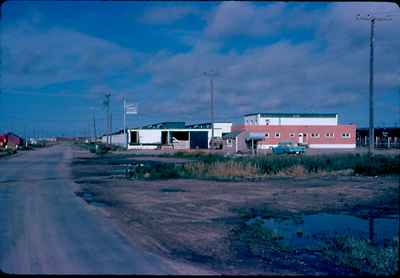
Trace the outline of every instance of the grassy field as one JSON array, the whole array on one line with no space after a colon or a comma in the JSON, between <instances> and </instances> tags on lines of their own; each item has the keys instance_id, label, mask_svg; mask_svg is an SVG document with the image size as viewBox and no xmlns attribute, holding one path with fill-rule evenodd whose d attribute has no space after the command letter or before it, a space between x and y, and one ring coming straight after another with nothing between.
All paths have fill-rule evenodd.
<instances>
[{"instance_id":1,"label":"grassy field","mask_svg":"<svg viewBox=\"0 0 400 278\"><path fill-rule=\"evenodd\" d=\"M363 175L367 176L394 175L400 173L400 155L376 155L371 157L366 154L340 154L305 156L275 155L266 155L239 157L228 157L220 155L199 153L177 153L172 157L185 158L192 158L194 161L180 165L175 165L166 164L155 167L151 165L135 168L133 176L136 178L147 178L151 179L164 178L195 178L223 180L227 179L230 180L257 180L274 176L296 176L319 175L333 174L346 175Z\"/></svg>"}]
</instances>

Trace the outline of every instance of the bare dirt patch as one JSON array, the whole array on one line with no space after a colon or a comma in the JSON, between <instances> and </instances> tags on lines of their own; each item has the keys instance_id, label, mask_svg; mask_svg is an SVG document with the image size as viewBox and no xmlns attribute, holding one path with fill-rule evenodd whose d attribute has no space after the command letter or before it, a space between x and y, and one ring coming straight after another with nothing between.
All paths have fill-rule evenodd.
<instances>
[{"instance_id":1,"label":"bare dirt patch","mask_svg":"<svg viewBox=\"0 0 400 278\"><path fill-rule=\"evenodd\" d=\"M130 180L105 174L112 172L112 166L106 163L108 156L91 161L91 155L80 153L79 157L86 157L87 163L74 163L71 171L83 191L92 192L98 199L114 205L102 208L133 240L150 250L180 262L188 262L194 265L204 266L223 274L325 274L340 273L338 270L323 263L315 263L315 258L310 258L308 267L305 259L299 260L272 253L269 261L261 260L232 252L231 232L241 220L235 210L240 209L266 208L272 213L278 215L282 213L304 213L328 211L362 213L366 210L374 209L383 214L398 212L398 177L368 177L345 175L328 175L320 177L312 177L302 176L302 169L294 169L288 174L293 175L298 173L300 177L274 177L262 182L233 182L202 180L179 179L144 181L140 180ZM151 160L158 159L151 156ZM75 161L79 161L77 156Z\"/></svg>"}]
</instances>

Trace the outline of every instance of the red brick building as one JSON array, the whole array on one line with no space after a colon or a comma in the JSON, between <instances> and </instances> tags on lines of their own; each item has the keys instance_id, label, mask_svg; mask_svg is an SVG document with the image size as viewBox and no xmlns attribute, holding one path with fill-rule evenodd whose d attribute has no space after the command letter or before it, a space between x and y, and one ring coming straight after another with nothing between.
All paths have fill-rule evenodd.
<instances>
[{"instance_id":1,"label":"red brick building","mask_svg":"<svg viewBox=\"0 0 400 278\"><path fill-rule=\"evenodd\" d=\"M297 144L306 145L310 148L356 148L356 127L354 124L338 125L338 114L318 114L314 113L310 114L274 113L245 114L244 125L233 125L231 134L225 136L224 148L229 151L236 152L240 151L243 152L250 150L252 145L258 149L268 149L283 141L290 141Z\"/></svg>"}]
</instances>

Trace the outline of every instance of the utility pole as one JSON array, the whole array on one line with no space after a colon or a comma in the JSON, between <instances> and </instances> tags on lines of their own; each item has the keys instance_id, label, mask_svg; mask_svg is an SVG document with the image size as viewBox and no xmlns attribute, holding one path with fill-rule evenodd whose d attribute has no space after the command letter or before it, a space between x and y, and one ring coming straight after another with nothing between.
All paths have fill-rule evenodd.
<instances>
[{"instance_id":1,"label":"utility pole","mask_svg":"<svg viewBox=\"0 0 400 278\"><path fill-rule=\"evenodd\" d=\"M124 96L123 101L123 126L124 142L124 147L127 148L127 141L126 124L126 100Z\"/></svg>"},{"instance_id":2,"label":"utility pole","mask_svg":"<svg viewBox=\"0 0 400 278\"><path fill-rule=\"evenodd\" d=\"M104 107L105 105L106 111L106 142L107 144L111 143L109 137L111 132L110 131L110 108L109 110L110 104L110 98L111 94L110 93L106 93L108 94L105 94L105 100L103 102Z\"/></svg>"},{"instance_id":3,"label":"utility pole","mask_svg":"<svg viewBox=\"0 0 400 278\"><path fill-rule=\"evenodd\" d=\"M374 94L373 90L374 74L373 68L374 64L374 29L376 21L380 21L391 20L391 18L387 16L385 17L377 17L372 15L362 16L357 14L357 20L361 20L370 21L370 50L369 73L369 139L368 154L371 155L373 154L375 146L374 129L374 100L373 102Z\"/></svg>"},{"instance_id":4,"label":"utility pole","mask_svg":"<svg viewBox=\"0 0 400 278\"><path fill-rule=\"evenodd\" d=\"M204 72L204 73L205 76L210 78L210 115L211 127L212 131L211 142L213 142L214 138L214 78L220 75L219 74L219 73L213 70L208 72Z\"/></svg>"},{"instance_id":5,"label":"utility pole","mask_svg":"<svg viewBox=\"0 0 400 278\"><path fill-rule=\"evenodd\" d=\"M112 112L110 112L110 133L109 131L110 137L110 146L112 143Z\"/></svg>"},{"instance_id":6,"label":"utility pole","mask_svg":"<svg viewBox=\"0 0 400 278\"><path fill-rule=\"evenodd\" d=\"M97 137L96 130L96 126L95 115L94 108L92 112L92 116L93 132L93 141L95 142Z\"/></svg>"}]
</instances>

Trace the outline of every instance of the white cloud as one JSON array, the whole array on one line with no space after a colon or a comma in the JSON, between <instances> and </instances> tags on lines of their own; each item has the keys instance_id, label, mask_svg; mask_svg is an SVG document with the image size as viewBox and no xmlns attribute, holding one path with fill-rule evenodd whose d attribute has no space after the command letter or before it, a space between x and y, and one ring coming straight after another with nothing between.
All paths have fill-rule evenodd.
<instances>
[{"instance_id":1,"label":"white cloud","mask_svg":"<svg viewBox=\"0 0 400 278\"><path fill-rule=\"evenodd\" d=\"M26 24L20 24L3 30L1 36L2 58L3 62L2 67L2 88L36 87L40 87L55 83L76 80L97 80L119 74L132 72L135 70L134 66L137 61L139 54L108 41L75 31L57 27L46 30L39 30L34 26L30 26Z\"/></svg>"},{"instance_id":2,"label":"white cloud","mask_svg":"<svg viewBox=\"0 0 400 278\"><path fill-rule=\"evenodd\" d=\"M250 17L258 12L251 3L235 2L223 2L219 6L204 32L205 36L200 36L198 41L194 42L192 51L186 53L172 54L165 53L148 63L144 68L152 75L153 89L162 92L174 91L176 95L166 107L178 106L179 112L189 115L200 114L207 118L209 95L208 79L200 77L202 72L214 67L220 71L222 77L215 79L215 87L217 107L217 119L257 111L331 111L344 110L352 111L352 107L365 99L365 95L368 90L368 65L369 51L368 42L369 36L368 29L354 19L353 14L362 4L358 3L349 10L342 7L346 4L331 5L326 9L318 12L312 11L313 18L305 24L314 30L316 35L315 39L300 43L293 43L289 41L280 41L270 45L248 48L241 52L232 51L228 53L219 51L224 42L223 37L238 34L247 34L260 35L255 31L250 31L255 19ZM394 90L399 83L400 43L396 24L391 23L379 27L380 35L376 34L375 89L377 93ZM284 28L297 28L283 23L291 14L281 15L277 26ZM215 37L213 47L207 48L198 46L208 45L211 34ZM299 8L292 10L298 15L302 14ZM303 15L307 14L309 10L303 10ZM352 36L356 31L358 36Z\"/></svg>"},{"instance_id":3,"label":"white cloud","mask_svg":"<svg viewBox=\"0 0 400 278\"><path fill-rule=\"evenodd\" d=\"M208 37L215 38L222 38L239 35L256 36L260 36L272 33L274 33L281 23L275 19L281 14L285 4L279 3L271 4L266 7L256 7L253 3L247 2L223 1L215 10L212 16L210 16L208 26L205 32Z\"/></svg>"}]
</instances>

